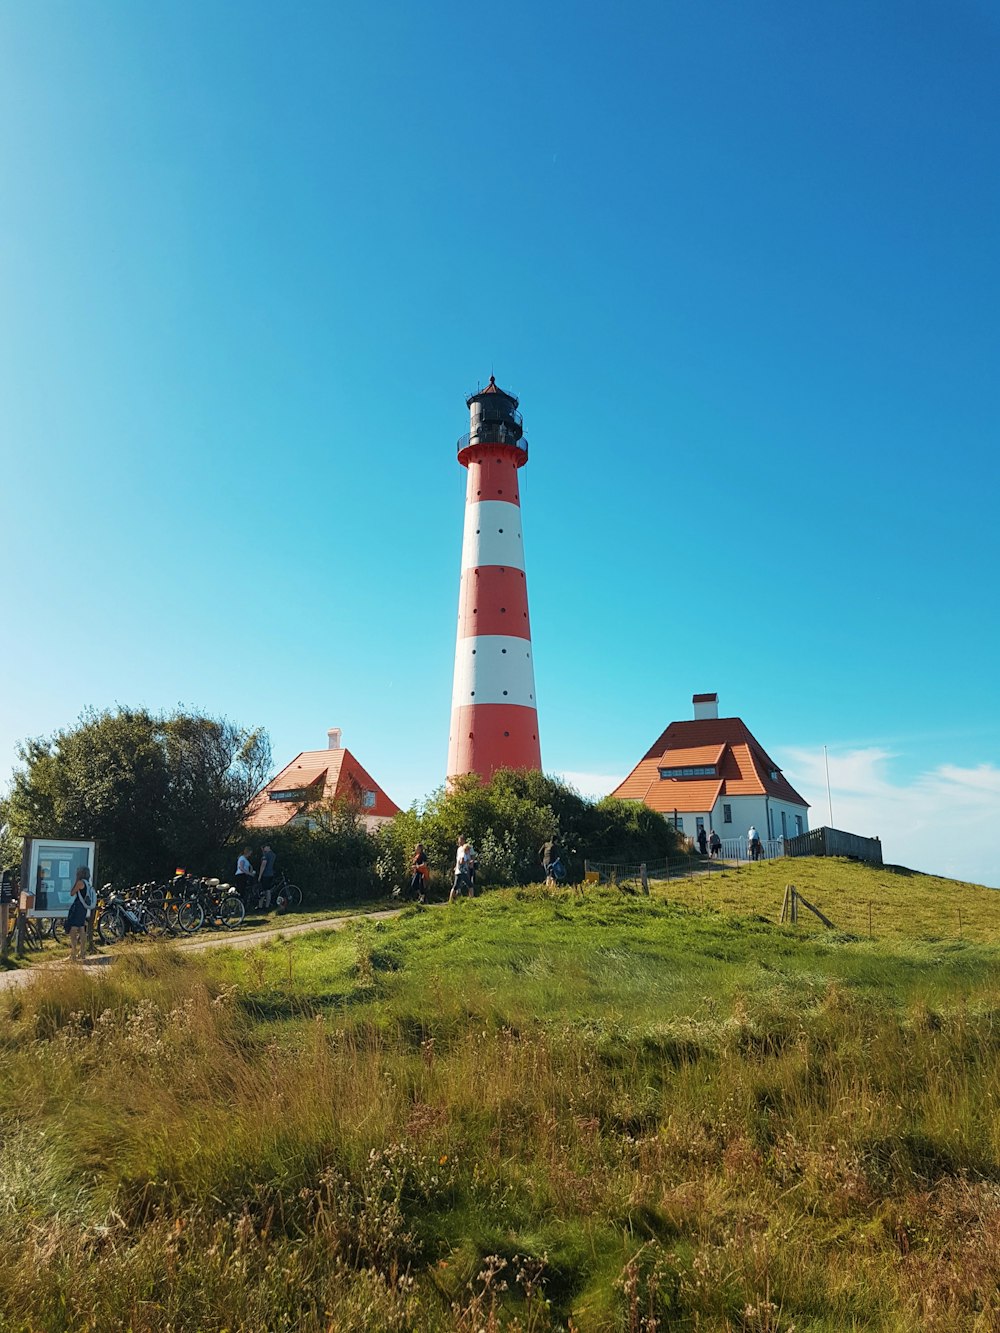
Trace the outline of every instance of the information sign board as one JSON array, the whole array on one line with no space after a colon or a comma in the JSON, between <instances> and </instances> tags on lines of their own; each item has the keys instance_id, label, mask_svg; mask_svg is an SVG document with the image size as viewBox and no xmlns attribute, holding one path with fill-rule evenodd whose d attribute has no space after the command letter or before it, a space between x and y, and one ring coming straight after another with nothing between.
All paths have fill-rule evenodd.
<instances>
[{"instance_id":1,"label":"information sign board","mask_svg":"<svg viewBox=\"0 0 1000 1333\"><path fill-rule=\"evenodd\" d=\"M25 838L22 859L21 887L29 895L34 890L34 906L28 910L28 915L38 917L66 916L72 901L70 891L80 869L85 868L92 883L96 868L96 840L78 839Z\"/></svg>"}]
</instances>

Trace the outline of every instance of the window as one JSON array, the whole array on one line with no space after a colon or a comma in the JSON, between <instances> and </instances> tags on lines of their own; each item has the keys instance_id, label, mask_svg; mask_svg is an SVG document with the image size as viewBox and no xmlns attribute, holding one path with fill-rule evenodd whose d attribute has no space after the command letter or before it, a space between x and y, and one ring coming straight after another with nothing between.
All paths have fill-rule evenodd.
<instances>
[{"instance_id":1,"label":"window","mask_svg":"<svg viewBox=\"0 0 1000 1333\"><path fill-rule=\"evenodd\" d=\"M301 802L307 800L310 794L308 789L300 788L281 791L271 791L268 798L272 801L292 802L290 801Z\"/></svg>"},{"instance_id":2,"label":"window","mask_svg":"<svg viewBox=\"0 0 1000 1333\"><path fill-rule=\"evenodd\" d=\"M696 819L696 834L704 829L704 818L699 816Z\"/></svg>"},{"instance_id":3,"label":"window","mask_svg":"<svg viewBox=\"0 0 1000 1333\"><path fill-rule=\"evenodd\" d=\"M779 777L779 771L773 768L769 770L769 775L772 781L777 781Z\"/></svg>"},{"instance_id":4,"label":"window","mask_svg":"<svg viewBox=\"0 0 1000 1333\"><path fill-rule=\"evenodd\" d=\"M667 822L675 827L679 832L683 832L684 824L683 816L667 816Z\"/></svg>"},{"instance_id":5,"label":"window","mask_svg":"<svg viewBox=\"0 0 1000 1333\"><path fill-rule=\"evenodd\" d=\"M363 790L362 803L364 808L369 809L374 808L376 801L376 793L371 790Z\"/></svg>"},{"instance_id":6,"label":"window","mask_svg":"<svg viewBox=\"0 0 1000 1333\"><path fill-rule=\"evenodd\" d=\"M799 814L795 816L796 835L799 836L803 833L802 818Z\"/></svg>"},{"instance_id":7,"label":"window","mask_svg":"<svg viewBox=\"0 0 1000 1333\"><path fill-rule=\"evenodd\" d=\"M732 809L731 804L723 804L723 822L726 824L732 824Z\"/></svg>"},{"instance_id":8,"label":"window","mask_svg":"<svg viewBox=\"0 0 1000 1333\"><path fill-rule=\"evenodd\" d=\"M661 768L659 771L661 779L703 777L713 777L717 775L716 766L712 765L704 766L684 766Z\"/></svg>"}]
</instances>

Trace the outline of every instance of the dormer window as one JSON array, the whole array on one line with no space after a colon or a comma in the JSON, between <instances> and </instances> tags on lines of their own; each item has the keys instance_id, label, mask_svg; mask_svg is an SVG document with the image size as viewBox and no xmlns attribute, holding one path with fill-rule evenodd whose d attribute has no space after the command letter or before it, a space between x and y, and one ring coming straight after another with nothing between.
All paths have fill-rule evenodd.
<instances>
[{"instance_id":1,"label":"dormer window","mask_svg":"<svg viewBox=\"0 0 1000 1333\"><path fill-rule=\"evenodd\" d=\"M717 777L717 765L702 765L700 766L684 766L659 768L660 779L683 779L713 777Z\"/></svg>"},{"instance_id":2,"label":"dormer window","mask_svg":"<svg viewBox=\"0 0 1000 1333\"><path fill-rule=\"evenodd\" d=\"M768 771L771 781L777 781L779 777L779 771L773 768Z\"/></svg>"}]
</instances>

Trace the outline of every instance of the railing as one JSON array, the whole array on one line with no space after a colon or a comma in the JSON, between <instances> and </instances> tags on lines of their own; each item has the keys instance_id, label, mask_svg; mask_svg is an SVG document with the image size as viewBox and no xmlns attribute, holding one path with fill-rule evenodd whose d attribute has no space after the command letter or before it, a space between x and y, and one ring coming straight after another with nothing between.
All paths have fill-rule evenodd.
<instances>
[{"instance_id":1,"label":"railing","mask_svg":"<svg viewBox=\"0 0 1000 1333\"><path fill-rule=\"evenodd\" d=\"M883 864L881 841L877 838L868 838L825 826L787 840L786 852L790 856L844 856L876 864Z\"/></svg>"},{"instance_id":2,"label":"railing","mask_svg":"<svg viewBox=\"0 0 1000 1333\"><path fill-rule=\"evenodd\" d=\"M747 862L751 860L749 846L746 837L722 839L721 857L726 860L734 860L738 862ZM762 851L760 859L770 860L779 858L785 855L784 839L762 839L760 844Z\"/></svg>"},{"instance_id":3,"label":"railing","mask_svg":"<svg viewBox=\"0 0 1000 1333\"><path fill-rule=\"evenodd\" d=\"M474 432L468 433L458 438L456 451L460 452L471 445L480 444L498 444L516 447L527 454L528 450L528 443L527 439L510 430L502 423L483 423Z\"/></svg>"},{"instance_id":4,"label":"railing","mask_svg":"<svg viewBox=\"0 0 1000 1333\"><path fill-rule=\"evenodd\" d=\"M518 410L508 407L502 402L493 403L479 402L473 410L473 418L481 423L492 422L511 421L519 427L523 425L522 415Z\"/></svg>"}]
</instances>

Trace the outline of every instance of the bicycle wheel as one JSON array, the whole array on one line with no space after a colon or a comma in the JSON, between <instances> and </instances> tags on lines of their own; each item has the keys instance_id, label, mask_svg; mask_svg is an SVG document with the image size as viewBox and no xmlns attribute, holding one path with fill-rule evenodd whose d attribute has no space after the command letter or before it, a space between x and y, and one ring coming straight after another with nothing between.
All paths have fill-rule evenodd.
<instances>
[{"instance_id":1,"label":"bicycle wheel","mask_svg":"<svg viewBox=\"0 0 1000 1333\"><path fill-rule=\"evenodd\" d=\"M46 919L29 917L26 921L25 930L25 943L28 948L40 951L43 947L45 935L44 925Z\"/></svg>"},{"instance_id":2,"label":"bicycle wheel","mask_svg":"<svg viewBox=\"0 0 1000 1333\"><path fill-rule=\"evenodd\" d=\"M103 944L110 945L120 942L126 933L126 924L124 915L118 907L113 907L104 911L99 918L97 924L97 932Z\"/></svg>"},{"instance_id":3,"label":"bicycle wheel","mask_svg":"<svg viewBox=\"0 0 1000 1333\"><path fill-rule=\"evenodd\" d=\"M302 892L298 886L287 881L279 889L276 898L277 910L282 913L288 910L294 910L302 904Z\"/></svg>"},{"instance_id":4,"label":"bicycle wheel","mask_svg":"<svg viewBox=\"0 0 1000 1333\"><path fill-rule=\"evenodd\" d=\"M243 922L246 912L245 904L237 895L229 894L222 899L219 905L219 921L225 929L233 929Z\"/></svg>"},{"instance_id":5,"label":"bicycle wheel","mask_svg":"<svg viewBox=\"0 0 1000 1333\"><path fill-rule=\"evenodd\" d=\"M167 934L169 929L166 913L160 905L153 903L148 903L143 908L140 916L140 920L150 938L157 939L161 938Z\"/></svg>"},{"instance_id":6,"label":"bicycle wheel","mask_svg":"<svg viewBox=\"0 0 1000 1333\"><path fill-rule=\"evenodd\" d=\"M176 927L185 934L193 934L200 930L205 920L204 910L200 902L196 899L186 899L177 904L176 912Z\"/></svg>"}]
</instances>

